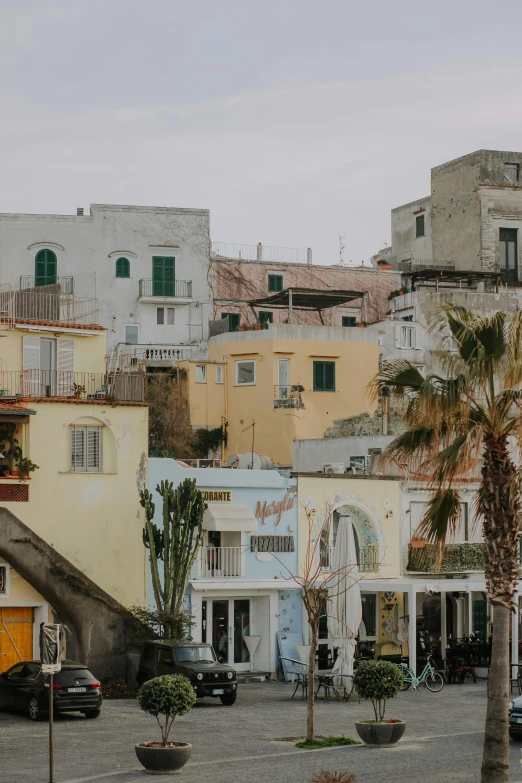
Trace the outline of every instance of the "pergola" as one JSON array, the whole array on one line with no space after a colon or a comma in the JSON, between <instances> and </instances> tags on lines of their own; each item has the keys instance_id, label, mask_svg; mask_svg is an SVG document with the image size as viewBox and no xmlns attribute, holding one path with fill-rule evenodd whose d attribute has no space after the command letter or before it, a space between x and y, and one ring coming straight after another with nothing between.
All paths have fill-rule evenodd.
<instances>
[{"instance_id":1,"label":"pergola","mask_svg":"<svg viewBox=\"0 0 522 783\"><path fill-rule=\"evenodd\" d=\"M361 291L324 289L324 290L304 288L288 288L280 292L258 299L247 302L253 310L254 307L288 308L288 323L292 325L292 318L293 310L317 311L321 321L324 325L322 311L336 306L340 306L362 298L363 320L366 320L366 292Z\"/></svg>"},{"instance_id":2,"label":"pergola","mask_svg":"<svg viewBox=\"0 0 522 783\"><path fill-rule=\"evenodd\" d=\"M467 287L474 283L490 280L494 282L496 294L498 293L500 280L501 276L500 272L487 272L467 270L431 269L424 269L422 270L408 272L404 270L403 275L411 278L411 283L412 291L416 290L416 286L420 283L434 282L436 290L438 290L439 283L455 283L460 284L465 283Z\"/></svg>"}]
</instances>

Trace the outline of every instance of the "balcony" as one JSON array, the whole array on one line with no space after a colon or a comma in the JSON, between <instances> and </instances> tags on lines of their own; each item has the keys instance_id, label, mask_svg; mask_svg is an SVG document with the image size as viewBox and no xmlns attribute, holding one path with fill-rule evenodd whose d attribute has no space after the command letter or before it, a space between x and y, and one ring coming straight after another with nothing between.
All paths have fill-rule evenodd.
<instances>
[{"instance_id":1,"label":"balcony","mask_svg":"<svg viewBox=\"0 0 522 783\"><path fill-rule=\"evenodd\" d=\"M411 258L401 260L398 265L401 272L410 272L428 270L445 270L452 271L456 268L454 260L444 260L422 259L413 257Z\"/></svg>"},{"instance_id":2,"label":"balcony","mask_svg":"<svg viewBox=\"0 0 522 783\"><path fill-rule=\"evenodd\" d=\"M56 293L58 292L65 295L74 295L74 278L71 276L65 276L39 277L28 275L24 275L20 277L20 290L32 289L49 286L52 286L56 289L60 289L56 291L51 292Z\"/></svg>"},{"instance_id":3,"label":"balcony","mask_svg":"<svg viewBox=\"0 0 522 783\"><path fill-rule=\"evenodd\" d=\"M304 409L304 404L301 397L301 392L304 392L304 387L300 385L276 385L274 388L274 409L287 409L291 408L300 409Z\"/></svg>"},{"instance_id":4,"label":"balcony","mask_svg":"<svg viewBox=\"0 0 522 783\"><path fill-rule=\"evenodd\" d=\"M172 283L160 283L154 286L152 279L141 279L139 282L139 299L153 298L169 299L175 298L184 299L192 299L192 281L177 280Z\"/></svg>"},{"instance_id":5,"label":"balcony","mask_svg":"<svg viewBox=\"0 0 522 783\"><path fill-rule=\"evenodd\" d=\"M123 372L135 369L139 369L147 367L170 367L176 362L189 359L197 346L183 345L120 344L116 355L107 356L107 368L110 373L116 369Z\"/></svg>"},{"instance_id":6,"label":"balcony","mask_svg":"<svg viewBox=\"0 0 522 783\"><path fill-rule=\"evenodd\" d=\"M378 572L380 564L379 555L379 549L378 545L368 545L357 549L357 563L359 572ZM322 571L328 572L331 570L333 559L334 546L321 547L320 556L320 566Z\"/></svg>"},{"instance_id":7,"label":"balcony","mask_svg":"<svg viewBox=\"0 0 522 783\"><path fill-rule=\"evenodd\" d=\"M390 295L390 312L393 313L408 309L413 308L417 302L417 292L409 291L401 294Z\"/></svg>"},{"instance_id":8,"label":"balcony","mask_svg":"<svg viewBox=\"0 0 522 783\"><path fill-rule=\"evenodd\" d=\"M197 567L197 578L236 578L244 575L242 571L242 548L238 546L236 547L201 547L198 554Z\"/></svg>"},{"instance_id":9,"label":"balcony","mask_svg":"<svg viewBox=\"0 0 522 783\"><path fill-rule=\"evenodd\" d=\"M140 402L144 401L145 383L145 375L141 372L122 374L85 373L38 370L24 370L20 371L0 371L0 397L33 397L54 398L58 397L88 400L128 401Z\"/></svg>"},{"instance_id":10,"label":"balcony","mask_svg":"<svg viewBox=\"0 0 522 783\"><path fill-rule=\"evenodd\" d=\"M476 543L448 544L445 548L440 570L436 566L440 551L439 545L420 541L416 541L408 545L408 557L407 570L411 572L432 573L466 573L476 571L483 571L485 566L485 551L484 544Z\"/></svg>"}]
</instances>

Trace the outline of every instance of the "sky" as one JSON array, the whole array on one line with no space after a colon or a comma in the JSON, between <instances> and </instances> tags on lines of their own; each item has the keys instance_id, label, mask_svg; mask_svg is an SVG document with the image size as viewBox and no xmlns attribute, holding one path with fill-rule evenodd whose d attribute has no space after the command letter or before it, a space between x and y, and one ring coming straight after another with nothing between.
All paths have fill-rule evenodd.
<instances>
[{"instance_id":1,"label":"sky","mask_svg":"<svg viewBox=\"0 0 522 783\"><path fill-rule=\"evenodd\" d=\"M430 168L480 148L522 151L522 48L519 41L522 18L521 0L440 0L429 5L410 0L359 2L349 0L101 0L0 0L0 212L76 214L76 207L107 203L209 208L212 240L312 249L314 263L331 264L339 261L339 236L343 236L345 263L360 264L390 241L390 209L430 193Z\"/></svg>"}]
</instances>

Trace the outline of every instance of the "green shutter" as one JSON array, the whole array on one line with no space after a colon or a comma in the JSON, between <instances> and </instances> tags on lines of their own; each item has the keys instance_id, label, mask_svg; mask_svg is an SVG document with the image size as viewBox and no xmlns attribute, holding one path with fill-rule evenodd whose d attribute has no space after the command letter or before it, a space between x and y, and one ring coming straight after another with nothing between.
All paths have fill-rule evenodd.
<instances>
[{"instance_id":1,"label":"green shutter","mask_svg":"<svg viewBox=\"0 0 522 783\"><path fill-rule=\"evenodd\" d=\"M314 391L335 391L335 362L322 362L318 361L313 363L313 383Z\"/></svg>"},{"instance_id":2,"label":"green shutter","mask_svg":"<svg viewBox=\"0 0 522 783\"><path fill-rule=\"evenodd\" d=\"M175 257L153 257L152 277L153 275L152 290L153 296L175 296Z\"/></svg>"},{"instance_id":3,"label":"green shutter","mask_svg":"<svg viewBox=\"0 0 522 783\"><path fill-rule=\"evenodd\" d=\"M343 316L342 319L342 327L353 327L357 325L356 317L352 316Z\"/></svg>"},{"instance_id":4,"label":"green shutter","mask_svg":"<svg viewBox=\"0 0 522 783\"><path fill-rule=\"evenodd\" d=\"M277 292L281 292L283 289L283 279L282 275L268 275L268 291L276 293Z\"/></svg>"},{"instance_id":5,"label":"green shutter","mask_svg":"<svg viewBox=\"0 0 522 783\"><path fill-rule=\"evenodd\" d=\"M313 381L314 391L319 391L323 390L323 362L313 362Z\"/></svg>"},{"instance_id":6,"label":"green shutter","mask_svg":"<svg viewBox=\"0 0 522 783\"><path fill-rule=\"evenodd\" d=\"M53 251L46 249L42 249L36 254L35 261L35 286L50 285L54 285L57 281L57 263L56 256Z\"/></svg>"},{"instance_id":7,"label":"green shutter","mask_svg":"<svg viewBox=\"0 0 522 783\"><path fill-rule=\"evenodd\" d=\"M259 324L264 325L267 323L273 323L273 312L269 311L261 311L258 315Z\"/></svg>"},{"instance_id":8,"label":"green shutter","mask_svg":"<svg viewBox=\"0 0 522 783\"><path fill-rule=\"evenodd\" d=\"M128 259L121 257L116 262L116 278L130 278L130 263Z\"/></svg>"}]
</instances>

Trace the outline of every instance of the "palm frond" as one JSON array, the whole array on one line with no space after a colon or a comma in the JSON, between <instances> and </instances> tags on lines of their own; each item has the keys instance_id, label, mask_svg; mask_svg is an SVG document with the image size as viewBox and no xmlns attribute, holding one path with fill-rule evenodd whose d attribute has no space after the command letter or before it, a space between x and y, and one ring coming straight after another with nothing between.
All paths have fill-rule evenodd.
<instances>
[{"instance_id":1,"label":"palm frond","mask_svg":"<svg viewBox=\"0 0 522 783\"><path fill-rule=\"evenodd\" d=\"M459 492L451 487L437 489L427 504L426 511L416 532L430 541L440 546L442 556L447 539L455 535L461 512L461 500Z\"/></svg>"},{"instance_id":2,"label":"palm frond","mask_svg":"<svg viewBox=\"0 0 522 783\"><path fill-rule=\"evenodd\" d=\"M416 427L407 430L395 438L386 448L384 452L380 455L379 462L385 463L393 460L419 463L431 452L436 441L436 430L429 427Z\"/></svg>"},{"instance_id":3,"label":"palm frond","mask_svg":"<svg viewBox=\"0 0 522 783\"><path fill-rule=\"evenodd\" d=\"M477 426L471 428L468 432L455 438L452 443L440 452L434 461L434 473L433 480L440 485L446 483L450 483L457 479L461 478L475 466L478 460L480 452L482 428Z\"/></svg>"},{"instance_id":4,"label":"palm frond","mask_svg":"<svg viewBox=\"0 0 522 783\"><path fill-rule=\"evenodd\" d=\"M411 391L415 391L419 389L424 381L424 378L418 369L411 362L404 360L386 361L377 375L372 379L368 385L368 391L372 400L376 400L381 393L387 389L401 389Z\"/></svg>"}]
</instances>

